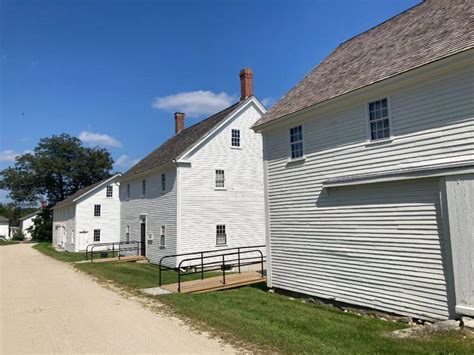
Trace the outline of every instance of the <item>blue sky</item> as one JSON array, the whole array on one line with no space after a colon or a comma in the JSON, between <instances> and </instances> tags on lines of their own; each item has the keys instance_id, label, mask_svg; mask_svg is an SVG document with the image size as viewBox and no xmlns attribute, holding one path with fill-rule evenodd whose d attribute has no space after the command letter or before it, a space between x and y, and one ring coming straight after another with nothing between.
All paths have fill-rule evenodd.
<instances>
[{"instance_id":1,"label":"blue sky","mask_svg":"<svg viewBox=\"0 0 474 355\"><path fill-rule=\"evenodd\" d=\"M1 0L0 16L0 170L12 164L15 155L31 150L41 137L66 132L79 137L88 145L99 145L110 150L116 162L115 169L123 172L136 160L142 158L174 133L173 111L187 111L186 125L192 124L238 99L240 87L238 73L241 68L248 66L254 70L255 94L268 106L273 104L339 44L420 2L413 0L291 1L287 0L268 1L260 0L199 1L119 0ZM0 199L4 198L6 192L0 192Z\"/></svg>"}]
</instances>

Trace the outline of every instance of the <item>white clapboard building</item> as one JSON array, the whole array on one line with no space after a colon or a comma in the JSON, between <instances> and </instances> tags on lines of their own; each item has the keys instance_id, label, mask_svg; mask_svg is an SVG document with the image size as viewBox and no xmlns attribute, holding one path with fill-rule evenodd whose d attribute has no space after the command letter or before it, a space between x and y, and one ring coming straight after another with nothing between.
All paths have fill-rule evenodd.
<instances>
[{"instance_id":1,"label":"white clapboard building","mask_svg":"<svg viewBox=\"0 0 474 355\"><path fill-rule=\"evenodd\" d=\"M209 250L219 250L243 246L261 245L265 243L265 226L262 153L262 137L250 128L266 110L253 94L253 75L250 69L245 69L240 72L242 93L240 101L221 111L189 127L184 127L184 113L175 113L176 134L135 165L120 178L121 232L122 241L141 241L142 252L152 263L159 263L160 258L167 255Z\"/></svg>"},{"instance_id":2,"label":"white clapboard building","mask_svg":"<svg viewBox=\"0 0 474 355\"><path fill-rule=\"evenodd\" d=\"M32 234L31 236L30 228L34 226L34 220L38 215L40 211L41 210L37 210L19 219L20 224L20 228L23 233L24 237L24 239L28 241L32 239Z\"/></svg>"},{"instance_id":3,"label":"white clapboard building","mask_svg":"<svg viewBox=\"0 0 474 355\"><path fill-rule=\"evenodd\" d=\"M84 188L60 202L53 207L53 245L71 252L84 251L89 244L97 243L116 242L120 242L120 212L119 185L117 181L121 174L118 174L97 183Z\"/></svg>"},{"instance_id":4,"label":"white clapboard building","mask_svg":"<svg viewBox=\"0 0 474 355\"><path fill-rule=\"evenodd\" d=\"M445 319L459 314L474 315L474 63L472 15L472 1L426 1L341 44L259 120L253 128L263 134L267 186L269 283L272 287L350 304L426 319Z\"/></svg>"}]
</instances>

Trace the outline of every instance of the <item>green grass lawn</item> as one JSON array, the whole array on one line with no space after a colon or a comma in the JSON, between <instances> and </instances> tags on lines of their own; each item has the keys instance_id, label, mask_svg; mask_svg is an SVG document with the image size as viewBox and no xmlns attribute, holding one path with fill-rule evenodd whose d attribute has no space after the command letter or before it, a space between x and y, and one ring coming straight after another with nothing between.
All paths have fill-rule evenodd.
<instances>
[{"instance_id":1,"label":"green grass lawn","mask_svg":"<svg viewBox=\"0 0 474 355\"><path fill-rule=\"evenodd\" d=\"M53 247L51 243L41 242L33 246L33 248L49 256L61 261L70 262L85 260L85 253L74 253L63 251L58 251Z\"/></svg>"},{"instance_id":2,"label":"green grass lawn","mask_svg":"<svg viewBox=\"0 0 474 355\"><path fill-rule=\"evenodd\" d=\"M14 245L20 243L17 241L8 241L0 240L0 246Z\"/></svg>"},{"instance_id":3,"label":"green grass lawn","mask_svg":"<svg viewBox=\"0 0 474 355\"><path fill-rule=\"evenodd\" d=\"M469 337L462 331L427 336L422 338L400 340L388 338L384 334L390 331L406 327L406 325L343 312L335 308L305 303L298 299L292 300L287 297L267 292L264 285L200 294L176 294L157 296L156 299L169 306L170 310L181 316L185 317L195 324L221 336L228 340L242 341L247 344L252 344L259 349L287 353L377 353L474 354L474 337ZM112 282L118 286L134 289L153 287L158 285L158 266L151 264L129 263L93 263L73 264L76 268L95 277ZM84 254L66 255L47 245L39 244L34 247L43 253L64 261L83 260ZM164 284L177 282L175 271L165 271L163 275ZM188 276L187 280L201 277L197 274Z\"/></svg>"}]
</instances>

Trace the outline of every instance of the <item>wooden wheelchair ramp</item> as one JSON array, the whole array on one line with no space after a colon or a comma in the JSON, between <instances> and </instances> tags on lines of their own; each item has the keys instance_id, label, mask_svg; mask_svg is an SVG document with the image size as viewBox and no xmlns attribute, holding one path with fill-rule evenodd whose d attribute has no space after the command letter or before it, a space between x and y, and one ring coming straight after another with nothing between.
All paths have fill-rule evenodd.
<instances>
[{"instance_id":1,"label":"wooden wheelchair ramp","mask_svg":"<svg viewBox=\"0 0 474 355\"><path fill-rule=\"evenodd\" d=\"M266 282L266 277L261 275L261 273L253 271L225 275L225 284L222 276L219 276L196 280L181 282L180 285L180 293L201 293L221 290L240 287L258 283ZM162 285L161 288L174 293L178 292L178 283L173 284Z\"/></svg>"}]
</instances>

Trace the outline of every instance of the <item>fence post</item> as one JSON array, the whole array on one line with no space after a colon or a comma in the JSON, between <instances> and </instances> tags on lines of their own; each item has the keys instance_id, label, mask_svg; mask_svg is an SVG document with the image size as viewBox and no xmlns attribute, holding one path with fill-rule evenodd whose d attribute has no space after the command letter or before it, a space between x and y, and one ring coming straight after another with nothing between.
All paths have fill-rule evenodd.
<instances>
[{"instance_id":1,"label":"fence post","mask_svg":"<svg viewBox=\"0 0 474 355\"><path fill-rule=\"evenodd\" d=\"M263 278L264 276L264 263L263 265L264 261L263 258L263 254L260 250L261 258L261 274Z\"/></svg>"},{"instance_id":2,"label":"fence post","mask_svg":"<svg viewBox=\"0 0 474 355\"><path fill-rule=\"evenodd\" d=\"M120 254L121 250L121 242L119 242L118 247L118 260L120 260L121 256Z\"/></svg>"},{"instance_id":3,"label":"fence post","mask_svg":"<svg viewBox=\"0 0 474 355\"><path fill-rule=\"evenodd\" d=\"M181 274L179 264L178 266L178 292L179 294L181 289L180 288Z\"/></svg>"},{"instance_id":4,"label":"fence post","mask_svg":"<svg viewBox=\"0 0 474 355\"><path fill-rule=\"evenodd\" d=\"M240 253L240 246L238 249L238 272L241 273L241 268Z\"/></svg>"},{"instance_id":5,"label":"fence post","mask_svg":"<svg viewBox=\"0 0 474 355\"><path fill-rule=\"evenodd\" d=\"M201 279L204 279L204 275L203 264L203 252L201 252Z\"/></svg>"},{"instance_id":6,"label":"fence post","mask_svg":"<svg viewBox=\"0 0 474 355\"><path fill-rule=\"evenodd\" d=\"M112 243L112 258L116 257L115 256L115 245L116 244Z\"/></svg>"},{"instance_id":7,"label":"fence post","mask_svg":"<svg viewBox=\"0 0 474 355\"><path fill-rule=\"evenodd\" d=\"M225 275L225 257L226 256L222 255L223 271L223 282L224 286L226 284Z\"/></svg>"}]
</instances>

